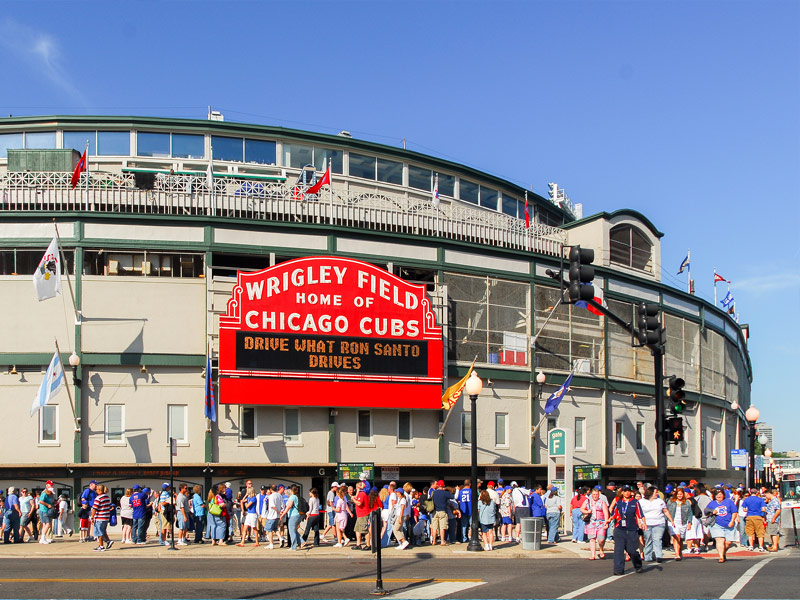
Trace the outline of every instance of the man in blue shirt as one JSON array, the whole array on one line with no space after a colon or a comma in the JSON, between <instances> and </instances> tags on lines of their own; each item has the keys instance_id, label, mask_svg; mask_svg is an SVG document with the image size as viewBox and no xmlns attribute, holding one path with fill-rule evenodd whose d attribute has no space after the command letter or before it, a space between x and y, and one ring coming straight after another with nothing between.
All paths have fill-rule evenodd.
<instances>
[{"instance_id":1,"label":"man in blue shirt","mask_svg":"<svg viewBox=\"0 0 800 600\"><path fill-rule=\"evenodd\" d=\"M138 545L145 545L145 529L146 507L149 496L142 491L139 485L133 486L133 492L130 498L130 503L133 510L132 516L133 522L133 536L134 542Z\"/></svg>"},{"instance_id":2,"label":"man in blue shirt","mask_svg":"<svg viewBox=\"0 0 800 600\"><path fill-rule=\"evenodd\" d=\"M87 505L91 508L94 504L94 501L97 495L96 488L97 483L96 480L91 480L88 485L83 491L80 498L87 501ZM86 540L94 541L95 537L91 534Z\"/></svg>"},{"instance_id":3,"label":"man in blue shirt","mask_svg":"<svg viewBox=\"0 0 800 600\"><path fill-rule=\"evenodd\" d=\"M748 550L756 550L760 552L765 552L764 543L765 530L764 515L766 511L766 505L764 501L758 494L757 489L750 489L750 495L743 500L741 505L746 511L745 532L749 539L749 546ZM757 537L759 546L755 546L754 542Z\"/></svg>"},{"instance_id":4,"label":"man in blue shirt","mask_svg":"<svg viewBox=\"0 0 800 600\"><path fill-rule=\"evenodd\" d=\"M13 540L15 544L20 542L19 536L21 515L20 503L18 497L15 493L15 489L13 486L8 488L8 494L5 503L5 507L3 515L4 533L4 543L10 543L10 538L13 531Z\"/></svg>"},{"instance_id":5,"label":"man in blue shirt","mask_svg":"<svg viewBox=\"0 0 800 600\"><path fill-rule=\"evenodd\" d=\"M443 480L439 480L429 491L429 498L433 499L434 507L434 513L430 515L431 521L430 525L431 529L431 544L435 546L437 531L440 535L440 542L442 546L446 546L446 534L448 527L447 505L449 501L454 499L453 495L445 489L445 484Z\"/></svg>"},{"instance_id":6,"label":"man in blue shirt","mask_svg":"<svg viewBox=\"0 0 800 600\"><path fill-rule=\"evenodd\" d=\"M470 480L465 480L462 488L458 493L458 501L461 514L460 522L461 528L461 541L465 543L469 541L470 529L472 521L472 504L473 498Z\"/></svg>"}]
</instances>

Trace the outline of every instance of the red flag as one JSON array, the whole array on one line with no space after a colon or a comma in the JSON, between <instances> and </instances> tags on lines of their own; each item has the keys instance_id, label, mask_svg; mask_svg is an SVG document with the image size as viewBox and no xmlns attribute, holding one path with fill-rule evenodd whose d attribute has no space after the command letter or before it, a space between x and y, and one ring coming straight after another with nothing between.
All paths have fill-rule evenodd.
<instances>
[{"instance_id":1,"label":"red flag","mask_svg":"<svg viewBox=\"0 0 800 600\"><path fill-rule=\"evenodd\" d=\"M720 275L716 273L714 273L714 284L718 283L716 282L724 281L730 283L730 282Z\"/></svg>"},{"instance_id":2,"label":"red flag","mask_svg":"<svg viewBox=\"0 0 800 600\"><path fill-rule=\"evenodd\" d=\"M72 175L71 181L71 185L74 190L79 181L80 175L83 172L87 170L87 151L85 150L78 162Z\"/></svg>"},{"instance_id":3,"label":"red flag","mask_svg":"<svg viewBox=\"0 0 800 600\"><path fill-rule=\"evenodd\" d=\"M524 212L526 224L526 228L530 228L530 217L528 209L528 200L527 193L526 191L525 198Z\"/></svg>"},{"instance_id":4,"label":"red flag","mask_svg":"<svg viewBox=\"0 0 800 600\"><path fill-rule=\"evenodd\" d=\"M317 194L323 185L330 184L330 166L321 178L311 187L306 191L306 194Z\"/></svg>"}]
</instances>

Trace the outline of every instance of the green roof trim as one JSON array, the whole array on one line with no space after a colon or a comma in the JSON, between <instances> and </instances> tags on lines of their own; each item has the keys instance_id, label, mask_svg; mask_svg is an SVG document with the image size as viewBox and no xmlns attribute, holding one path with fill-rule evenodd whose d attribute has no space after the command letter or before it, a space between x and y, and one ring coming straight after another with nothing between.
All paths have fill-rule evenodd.
<instances>
[{"instance_id":1,"label":"green roof trim","mask_svg":"<svg viewBox=\"0 0 800 600\"><path fill-rule=\"evenodd\" d=\"M564 229L571 229L596 220L601 219L610 220L619 216L629 216L642 222L656 237L660 238L664 237L664 233L659 231L649 219L641 213L632 209L620 209L610 213L605 211L588 216L565 224L561 226Z\"/></svg>"}]
</instances>

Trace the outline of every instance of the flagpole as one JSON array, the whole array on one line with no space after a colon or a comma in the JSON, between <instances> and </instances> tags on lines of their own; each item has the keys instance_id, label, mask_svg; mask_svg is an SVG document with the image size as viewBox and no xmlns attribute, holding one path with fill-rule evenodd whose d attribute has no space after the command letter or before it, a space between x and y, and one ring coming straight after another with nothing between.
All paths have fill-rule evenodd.
<instances>
[{"instance_id":1,"label":"flagpole","mask_svg":"<svg viewBox=\"0 0 800 600\"><path fill-rule=\"evenodd\" d=\"M691 293L691 267L690 250L691 249L687 250L687 261L688 259L687 268L688 276L687 289L687 293Z\"/></svg>"},{"instance_id":2,"label":"flagpole","mask_svg":"<svg viewBox=\"0 0 800 600\"><path fill-rule=\"evenodd\" d=\"M329 185L329 223L333 226L333 210L332 187L332 181L330 181L332 175L332 157L329 157L328 166L328 171L331 175L329 178L328 187Z\"/></svg>"},{"instance_id":3,"label":"flagpole","mask_svg":"<svg viewBox=\"0 0 800 600\"><path fill-rule=\"evenodd\" d=\"M554 314L556 310L563 300L563 293L558 299L547 318L531 341L531 347L535 347L536 342L541 334L543 330L551 319Z\"/></svg>"},{"instance_id":4,"label":"flagpole","mask_svg":"<svg viewBox=\"0 0 800 600\"><path fill-rule=\"evenodd\" d=\"M80 426L79 421L75 413L75 407L70 390L70 387L65 380L64 385L67 392L75 424L75 430L76 432L80 431ZM58 356L61 363L60 350L57 339L55 339L55 344ZM66 374L64 372L63 363L61 366L62 371L62 375L66 378Z\"/></svg>"},{"instance_id":5,"label":"flagpole","mask_svg":"<svg viewBox=\"0 0 800 600\"><path fill-rule=\"evenodd\" d=\"M717 282L717 275L715 267L714 270L714 306L716 306L717 300L717 290L716 286Z\"/></svg>"},{"instance_id":6,"label":"flagpole","mask_svg":"<svg viewBox=\"0 0 800 600\"><path fill-rule=\"evenodd\" d=\"M86 175L86 183L85 188L86 196L85 205L85 209L88 213L89 207L89 165L89 156L88 152L89 148L89 141L87 138L85 151L86 161L85 167Z\"/></svg>"},{"instance_id":7,"label":"flagpole","mask_svg":"<svg viewBox=\"0 0 800 600\"><path fill-rule=\"evenodd\" d=\"M76 321L75 325L81 325L81 313L77 308L75 297L69 277L68 268L68 264L65 258L60 236L57 226L55 217L53 221L58 246L61 257L62 263L65 267L65 273L71 298L72 300Z\"/></svg>"}]
</instances>

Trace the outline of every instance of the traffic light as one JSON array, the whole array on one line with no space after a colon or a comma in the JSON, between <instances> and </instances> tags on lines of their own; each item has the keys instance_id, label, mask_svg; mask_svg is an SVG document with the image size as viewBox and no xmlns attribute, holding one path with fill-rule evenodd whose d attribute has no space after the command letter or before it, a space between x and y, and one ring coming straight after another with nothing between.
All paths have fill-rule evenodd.
<instances>
[{"instance_id":1,"label":"traffic light","mask_svg":"<svg viewBox=\"0 0 800 600\"><path fill-rule=\"evenodd\" d=\"M636 306L637 314L638 339L640 344L650 346L659 346L662 342L662 330L660 322L658 318L659 308L657 304L647 303L641 303Z\"/></svg>"},{"instance_id":2,"label":"traffic light","mask_svg":"<svg viewBox=\"0 0 800 600\"><path fill-rule=\"evenodd\" d=\"M686 385L684 380L673 375L669 379L669 386L667 390L667 396L670 410L673 415L679 415L683 413L686 407L685 397L685 393L682 388Z\"/></svg>"},{"instance_id":3,"label":"traffic light","mask_svg":"<svg viewBox=\"0 0 800 600\"><path fill-rule=\"evenodd\" d=\"M682 418L680 417L668 417L666 420L665 442L677 444L684 440Z\"/></svg>"},{"instance_id":4,"label":"traffic light","mask_svg":"<svg viewBox=\"0 0 800 600\"><path fill-rule=\"evenodd\" d=\"M595 275L594 267L590 266L594 259L594 249L583 249L579 246L574 246L570 249L569 258L569 276L570 280L569 291L570 302L585 301L591 300L595 297L593 285L591 285Z\"/></svg>"}]
</instances>

